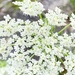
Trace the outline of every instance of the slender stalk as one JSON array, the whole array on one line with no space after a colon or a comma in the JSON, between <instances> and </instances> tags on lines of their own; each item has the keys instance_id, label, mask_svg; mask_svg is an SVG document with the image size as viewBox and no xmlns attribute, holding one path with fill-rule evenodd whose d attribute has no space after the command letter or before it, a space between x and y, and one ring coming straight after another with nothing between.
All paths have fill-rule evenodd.
<instances>
[{"instance_id":1,"label":"slender stalk","mask_svg":"<svg viewBox=\"0 0 75 75\"><path fill-rule=\"evenodd\" d=\"M39 15L40 19L42 19L42 15L40 13Z\"/></svg>"},{"instance_id":2,"label":"slender stalk","mask_svg":"<svg viewBox=\"0 0 75 75\"><path fill-rule=\"evenodd\" d=\"M70 24L66 25L63 29L58 32L58 36L60 34L70 26Z\"/></svg>"},{"instance_id":3,"label":"slender stalk","mask_svg":"<svg viewBox=\"0 0 75 75\"><path fill-rule=\"evenodd\" d=\"M29 61L26 62L27 65L28 63L35 55L36 54L32 54L32 55L29 60Z\"/></svg>"},{"instance_id":4,"label":"slender stalk","mask_svg":"<svg viewBox=\"0 0 75 75\"><path fill-rule=\"evenodd\" d=\"M65 62L60 58L58 56L58 58L61 63Z\"/></svg>"}]
</instances>

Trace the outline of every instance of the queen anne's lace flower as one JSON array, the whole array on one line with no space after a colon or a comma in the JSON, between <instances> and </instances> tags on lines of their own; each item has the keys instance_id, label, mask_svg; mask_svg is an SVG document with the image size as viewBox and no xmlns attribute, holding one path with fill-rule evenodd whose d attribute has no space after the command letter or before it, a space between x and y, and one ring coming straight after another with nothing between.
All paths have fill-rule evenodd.
<instances>
[{"instance_id":1,"label":"queen anne's lace flower","mask_svg":"<svg viewBox=\"0 0 75 75\"><path fill-rule=\"evenodd\" d=\"M47 14L46 12L46 18L47 18L50 25L62 26L66 25L66 20L68 16L64 14L62 14L60 9L56 7L55 10L55 11L49 9L48 12Z\"/></svg>"},{"instance_id":2,"label":"queen anne's lace flower","mask_svg":"<svg viewBox=\"0 0 75 75\"><path fill-rule=\"evenodd\" d=\"M5 20L4 21L0 21L0 31L1 33L0 36L4 37L3 36L6 37L6 36L8 37L14 34L15 33L20 29L19 26L19 25L24 23L23 20L20 19L17 19L17 21L14 18L12 20L11 17L8 15L7 16L4 16L4 18ZM19 29L18 29L19 28Z\"/></svg>"},{"instance_id":3,"label":"queen anne's lace flower","mask_svg":"<svg viewBox=\"0 0 75 75\"><path fill-rule=\"evenodd\" d=\"M70 23L74 30L75 28L75 16L72 12L72 14L70 18L71 23Z\"/></svg>"},{"instance_id":4,"label":"queen anne's lace flower","mask_svg":"<svg viewBox=\"0 0 75 75\"><path fill-rule=\"evenodd\" d=\"M9 15L5 16L3 21L0 21L0 75L75 75L75 40L75 33L68 34L64 33L59 35L58 32L55 32L53 27L57 26L61 26L66 24L67 15L61 13L61 10L58 8L57 8L53 11L54 10L49 10L48 13L44 14L46 15L45 18L42 19L42 18L36 21L32 21L32 22L29 20L24 21L20 19L15 20L15 19L10 17ZM34 1L36 2L32 2L29 0L23 0L23 2L15 2L14 4L18 5L19 7L23 12L24 13L31 16L38 16L36 15L41 14L44 9L41 3ZM71 19L71 23L70 23L74 28L74 24L73 24L75 20L74 21L75 16L73 13Z\"/></svg>"},{"instance_id":5,"label":"queen anne's lace flower","mask_svg":"<svg viewBox=\"0 0 75 75\"><path fill-rule=\"evenodd\" d=\"M23 0L23 2L16 2L18 1L14 2L14 4L19 6L20 10L25 14L32 16L37 16L37 15L42 13L42 11L44 11L43 5L39 2L35 1L36 2L31 2L31 0Z\"/></svg>"}]
</instances>

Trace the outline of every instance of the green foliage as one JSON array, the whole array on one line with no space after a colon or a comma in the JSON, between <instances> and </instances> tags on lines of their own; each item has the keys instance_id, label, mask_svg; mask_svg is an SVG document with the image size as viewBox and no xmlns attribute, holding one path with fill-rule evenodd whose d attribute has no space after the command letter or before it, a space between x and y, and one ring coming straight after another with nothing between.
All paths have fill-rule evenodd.
<instances>
[{"instance_id":1,"label":"green foliage","mask_svg":"<svg viewBox=\"0 0 75 75\"><path fill-rule=\"evenodd\" d=\"M70 4L71 3L74 10L75 10L75 0L70 0Z\"/></svg>"},{"instance_id":2,"label":"green foliage","mask_svg":"<svg viewBox=\"0 0 75 75\"><path fill-rule=\"evenodd\" d=\"M6 62L5 60L0 60L0 68L3 67L5 67L7 63Z\"/></svg>"}]
</instances>

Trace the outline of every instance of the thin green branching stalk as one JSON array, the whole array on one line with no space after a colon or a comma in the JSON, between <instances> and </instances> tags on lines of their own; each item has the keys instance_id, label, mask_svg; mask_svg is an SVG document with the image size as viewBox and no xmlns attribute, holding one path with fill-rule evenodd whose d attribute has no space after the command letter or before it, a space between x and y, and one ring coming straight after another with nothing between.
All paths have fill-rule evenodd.
<instances>
[{"instance_id":1,"label":"thin green branching stalk","mask_svg":"<svg viewBox=\"0 0 75 75\"><path fill-rule=\"evenodd\" d=\"M59 35L65 30L69 27L70 27L70 24L66 25L63 29L58 32L58 36Z\"/></svg>"},{"instance_id":2,"label":"thin green branching stalk","mask_svg":"<svg viewBox=\"0 0 75 75\"><path fill-rule=\"evenodd\" d=\"M32 54L29 60L29 61L26 62L26 66L28 63L28 62L32 61L31 60L35 55L36 54Z\"/></svg>"},{"instance_id":3,"label":"thin green branching stalk","mask_svg":"<svg viewBox=\"0 0 75 75\"><path fill-rule=\"evenodd\" d=\"M42 14L39 14L40 19L42 19Z\"/></svg>"}]
</instances>

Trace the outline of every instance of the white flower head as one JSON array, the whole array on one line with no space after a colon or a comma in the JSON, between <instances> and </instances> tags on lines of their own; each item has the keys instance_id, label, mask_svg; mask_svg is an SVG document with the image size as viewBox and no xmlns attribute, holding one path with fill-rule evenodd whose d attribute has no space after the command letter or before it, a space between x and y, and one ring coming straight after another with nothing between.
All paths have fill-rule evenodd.
<instances>
[{"instance_id":1,"label":"white flower head","mask_svg":"<svg viewBox=\"0 0 75 75\"><path fill-rule=\"evenodd\" d=\"M75 28L75 14L72 13L70 19L71 22L70 23L74 30Z\"/></svg>"},{"instance_id":2,"label":"white flower head","mask_svg":"<svg viewBox=\"0 0 75 75\"><path fill-rule=\"evenodd\" d=\"M61 8L60 10L57 6L55 9L55 12L59 14L60 12L61 14Z\"/></svg>"},{"instance_id":3,"label":"white flower head","mask_svg":"<svg viewBox=\"0 0 75 75\"><path fill-rule=\"evenodd\" d=\"M23 2L19 2L19 1L14 2L14 4L19 6L20 9L24 14L32 16L37 16L37 15L42 13L44 10L43 6L40 2L34 1L36 2L32 2L29 0L23 0Z\"/></svg>"},{"instance_id":4,"label":"white flower head","mask_svg":"<svg viewBox=\"0 0 75 75\"><path fill-rule=\"evenodd\" d=\"M66 33L59 35L57 31L56 33L54 30L56 26L61 26L66 24L67 15L61 13L61 11L57 6L54 11L49 9L48 12L49 13L44 14L47 16L36 21L32 21L28 20L24 21L20 19L15 20L13 17L13 19L8 15L3 17L6 20L0 21L0 75L35 75L59 75L60 72L60 75L66 70L68 72L63 75L75 75L75 53L74 55L72 51L74 51L75 45L75 34L72 33L71 35L66 34ZM17 1L13 3L16 5L18 5L21 10L25 14L32 16L38 16L36 15L41 14L44 9L43 6L40 2L28 0L24 0L22 1ZM70 17L71 24L75 29L75 24L74 26L75 20L75 16L73 13L71 19ZM4 60L4 64L3 62Z\"/></svg>"},{"instance_id":5,"label":"white flower head","mask_svg":"<svg viewBox=\"0 0 75 75\"><path fill-rule=\"evenodd\" d=\"M8 16L4 16L4 18L7 22L8 21L11 19L10 15L6 15Z\"/></svg>"},{"instance_id":6,"label":"white flower head","mask_svg":"<svg viewBox=\"0 0 75 75\"><path fill-rule=\"evenodd\" d=\"M68 16L64 14L62 14L60 9L56 7L54 11L49 9L48 11L49 12L45 14L47 19L48 19L49 24L51 25L62 26L66 25L66 20Z\"/></svg>"}]
</instances>

